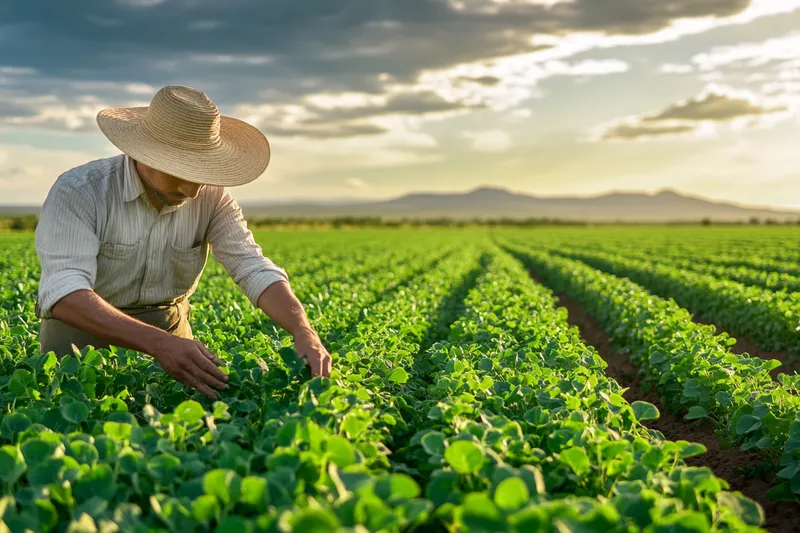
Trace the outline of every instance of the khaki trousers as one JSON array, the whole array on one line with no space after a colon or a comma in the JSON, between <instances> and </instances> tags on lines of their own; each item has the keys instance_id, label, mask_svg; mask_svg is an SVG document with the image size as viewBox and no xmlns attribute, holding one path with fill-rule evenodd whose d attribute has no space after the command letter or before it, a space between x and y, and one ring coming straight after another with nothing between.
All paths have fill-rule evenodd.
<instances>
[{"instance_id":1,"label":"khaki trousers","mask_svg":"<svg viewBox=\"0 0 800 533\"><path fill-rule=\"evenodd\" d=\"M189 322L191 307L187 299L183 299L174 303L118 309L133 318L183 338L193 339L192 329ZM41 324L39 337L41 353L48 353L53 350L58 358L73 353L73 343L79 350L86 346L91 346L96 349L109 348L109 343L82 330L55 319L44 319Z\"/></svg>"}]
</instances>

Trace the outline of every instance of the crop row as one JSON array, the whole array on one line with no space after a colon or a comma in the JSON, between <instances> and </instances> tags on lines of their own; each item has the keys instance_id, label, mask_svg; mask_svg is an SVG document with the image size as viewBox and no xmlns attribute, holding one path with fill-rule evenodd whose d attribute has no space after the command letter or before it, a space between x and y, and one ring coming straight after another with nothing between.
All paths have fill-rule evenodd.
<instances>
[{"instance_id":1,"label":"crop row","mask_svg":"<svg viewBox=\"0 0 800 533\"><path fill-rule=\"evenodd\" d=\"M188 400L186 391L163 378L153 364L123 349L112 356L105 351L88 351L80 360L69 356L58 365L53 357L17 357L1 392L16 395L13 411L3 416L3 439L4 493L14 495L4 511L4 520L15 531L23 527L47 531L63 520L98 525L113 521L127 530L166 526L169 530L195 530L216 522L220 531L272 530L290 528L299 530L330 526L330 516L314 508L313 503L341 487L330 476L332 465L349 466L358 459L369 465L385 465L385 447L368 439L377 432L367 427L372 420L389 426L393 415L375 410L368 390L351 379L377 362L368 358L370 366L348 366L347 387L318 390L320 379L303 384L304 367L291 350L271 346L260 333L257 320L244 321L235 333L248 349L225 349L236 340L216 331L208 344L228 362L232 387L218 403ZM385 364L369 376L374 381L391 384L403 380L397 375L382 375ZM430 240L421 266L429 266L431 254L439 242ZM212 305L200 306L199 320L212 320ZM433 269L428 276L450 279L451 270ZM387 477L375 488L382 495L395 478ZM450 267L460 268L468 258L462 255L449 262ZM372 292L385 291L395 280L387 279ZM374 320L378 332L385 317L379 313ZM210 293L223 291L224 283L208 289ZM332 307L319 317L334 316L337 310ZM23 510L41 508L39 514ZM384 357L395 356L389 348Z\"/></svg>"},{"instance_id":2,"label":"crop row","mask_svg":"<svg viewBox=\"0 0 800 533\"><path fill-rule=\"evenodd\" d=\"M506 254L496 253L466 300L464 316L453 324L448 341L435 344L423 357L429 360L431 382L423 399L413 406L417 431L407 448L397 451L404 460L417 466L417 476L426 482L426 493L436 506L435 516L450 530L503 531L645 531L685 527L706 531L758 531L744 523L759 524L760 508L740 495L723 491L728 485L705 468L686 468L682 459L704 452L703 446L686 442L669 442L647 432L640 421L659 416L655 407L644 402L626 403L619 384L605 376L603 359L582 343L576 329L569 327L563 314L555 309L552 293L533 283L519 264Z\"/></svg>"},{"instance_id":3,"label":"crop row","mask_svg":"<svg viewBox=\"0 0 800 533\"><path fill-rule=\"evenodd\" d=\"M659 229L655 228L637 229L633 228L605 229L599 230L542 230L537 236L519 231L513 232L529 240L534 238L555 248L566 247L586 247L589 243L593 249L622 255L641 254L667 262L689 260L697 264L737 269L742 267L748 270L782 274L792 277L800 277L799 254L795 247L786 245L797 240L798 233L795 228L753 231L733 228L722 230L718 229L676 228Z\"/></svg>"},{"instance_id":4,"label":"crop row","mask_svg":"<svg viewBox=\"0 0 800 533\"><path fill-rule=\"evenodd\" d=\"M738 335L745 335L762 349L769 351L785 350L800 355L800 337L797 332L800 309L800 295L775 292L702 273L678 268L652 260L648 261L638 260L618 254L570 249L559 250L544 246L547 250L562 256L581 261L593 267L615 275L627 277L662 297L674 299L677 303L706 320L719 325Z\"/></svg>"},{"instance_id":5,"label":"crop row","mask_svg":"<svg viewBox=\"0 0 800 533\"><path fill-rule=\"evenodd\" d=\"M783 482L770 492L776 498L800 498L800 397L800 376L781 374L779 384L772 380L768 372L779 365L778 361L769 361L733 353L729 349L732 340L726 335L716 335L713 327L695 324L689 312L672 301L659 298L630 280L601 272L583 263L527 247L505 244L551 286L573 298L600 323L613 340L616 349L627 351L644 377L643 384L657 391L667 409L684 415L687 420L712 419L722 437L722 445L740 445L742 450L759 450Z\"/></svg>"},{"instance_id":6,"label":"crop row","mask_svg":"<svg viewBox=\"0 0 800 533\"><path fill-rule=\"evenodd\" d=\"M781 271L766 270L744 266L740 264L732 265L719 264L720 258L716 256L708 256L708 250L704 251L695 250L683 253L679 250L671 250L668 254L649 247L642 248L641 243L628 243L624 245L601 246L602 251L617 254L630 259L649 261L656 257L660 263L684 270L689 270L719 278L732 280L748 285L760 286L774 291L791 292L800 292L800 276ZM571 249L578 249L577 244L573 244Z\"/></svg>"},{"instance_id":7,"label":"crop row","mask_svg":"<svg viewBox=\"0 0 800 533\"><path fill-rule=\"evenodd\" d=\"M226 362L232 386L213 404L169 381L152 362L131 351L86 350L78 357L35 356L22 330L1 332L16 343L16 350L0 359L6 379L0 378L0 391L7 409L0 421L0 475L3 523L12 531L94 530L149 531L155 527L171 531L340 531L360 525L371 531L398 531L419 523L472 530L549 531L580 528L637 531L653 525L708 531L757 531L761 513L751 501L724 491L725 484L706 469L687 468L681 460L704 450L699 445L666 442L648 433L639 421L657 415L651 404L625 402L618 384L603 375L604 364L555 309L552 294L531 281L516 261L481 242L458 241L449 253L439 239L425 239L404 275L350 279L314 315L320 329L329 333L335 358L333 380L310 379L283 336L268 337L268 326L246 305L229 282L213 275L198 294L197 331ZM351 328L336 319L338 306L348 301L347 290L365 293L370 310L350 309L356 319ZM301 290L325 287L321 270ZM233 336L209 324L222 321Z\"/></svg>"}]
</instances>

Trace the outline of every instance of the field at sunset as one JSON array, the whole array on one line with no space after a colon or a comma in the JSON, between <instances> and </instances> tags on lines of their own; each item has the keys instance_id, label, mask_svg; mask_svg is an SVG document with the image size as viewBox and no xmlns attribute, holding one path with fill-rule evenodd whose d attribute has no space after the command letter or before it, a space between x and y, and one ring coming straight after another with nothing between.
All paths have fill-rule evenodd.
<instances>
[{"instance_id":1,"label":"field at sunset","mask_svg":"<svg viewBox=\"0 0 800 533\"><path fill-rule=\"evenodd\" d=\"M313 324L333 356L332 378L312 378L293 350L290 337L251 305L213 258L191 302L194 335L222 358L232 386L213 401L174 382L150 357L130 349L85 349L59 361L52 353L40 355L32 298L39 272L30 233L1 235L0 278L4 298L0 308L1 420L0 477L6 501L3 519L10 531L62 531L65 526L130 531L177 529L197 531L721 531L794 531L800 488L800 404L798 398L800 354L797 252L782 244L799 236L796 228L573 228L531 230L503 229L259 232L256 239L288 271Z\"/></svg>"},{"instance_id":2,"label":"field at sunset","mask_svg":"<svg viewBox=\"0 0 800 533\"><path fill-rule=\"evenodd\" d=\"M0 0L0 533L800 533L800 0Z\"/></svg>"}]
</instances>

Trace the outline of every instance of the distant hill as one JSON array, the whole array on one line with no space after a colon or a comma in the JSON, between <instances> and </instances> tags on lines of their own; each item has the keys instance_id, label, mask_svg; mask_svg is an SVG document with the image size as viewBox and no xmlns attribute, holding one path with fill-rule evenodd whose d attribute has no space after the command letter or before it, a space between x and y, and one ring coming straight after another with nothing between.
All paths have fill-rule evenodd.
<instances>
[{"instance_id":1,"label":"distant hill","mask_svg":"<svg viewBox=\"0 0 800 533\"><path fill-rule=\"evenodd\" d=\"M482 187L463 193L415 193L384 201L337 203L313 202L282 204L254 203L241 203L246 216L326 218L343 216L380 217L388 220L447 218L456 219L543 218L563 220L602 222L668 222L699 221L706 217L716 221L734 222L747 221L751 218L800 221L800 211L778 210L762 207L743 206L690 196L667 190L653 194L637 193L613 193L591 197L541 197L516 193L500 188Z\"/></svg>"},{"instance_id":2,"label":"distant hill","mask_svg":"<svg viewBox=\"0 0 800 533\"><path fill-rule=\"evenodd\" d=\"M800 211L780 210L756 206L746 206L691 196L667 190L653 194L637 193L613 193L590 197L542 197L516 193L497 187L482 187L462 193L415 193L381 201L360 201L352 200L258 203L240 202L247 217L303 218L364 217L379 217L387 220L448 218L457 220L510 218L515 219L543 218L570 221L609 222L698 222L704 218L719 222L745 222L754 217L764 220L800 221ZM0 216L40 212L38 206L0 206Z\"/></svg>"}]
</instances>

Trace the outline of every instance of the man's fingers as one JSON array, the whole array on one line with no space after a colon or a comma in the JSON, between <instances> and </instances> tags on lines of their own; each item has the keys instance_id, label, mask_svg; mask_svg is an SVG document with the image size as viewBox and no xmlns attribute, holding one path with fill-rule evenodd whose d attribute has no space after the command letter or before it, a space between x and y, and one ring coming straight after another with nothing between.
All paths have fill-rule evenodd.
<instances>
[{"instance_id":1,"label":"man's fingers","mask_svg":"<svg viewBox=\"0 0 800 533\"><path fill-rule=\"evenodd\" d=\"M222 364L222 360L215 354L209 350L206 345L198 341L197 346L206 358L207 358L213 362L218 366Z\"/></svg>"},{"instance_id":2,"label":"man's fingers","mask_svg":"<svg viewBox=\"0 0 800 533\"><path fill-rule=\"evenodd\" d=\"M221 373L217 367L202 353L199 350L192 353L189 363L190 367L189 372L199 380L206 385L214 388L220 390L227 388L225 382L217 377L216 373Z\"/></svg>"},{"instance_id":3,"label":"man's fingers","mask_svg":"<svg viewBox=\"0 0 800 533\"><path fill-rule=\"evenodd\" d=\"M328 355L323 358L322 368L322 372L325 377L330 377L330 375L332 364L332 358Z\"/></svg>"},{"instance_id":4,"label":"man's fingers","mask_svg":"<svg viewBox=\"0 0 800 533\"><path fill-rule=\"evenodd\" d=\"M226 374L215 365L201 349L191 354L193 355L192 360L196 364L197 368L210 378L218 389L225 388L225 384L228 380L228 375Z\"/></svg>"},{"instance_id":5,"label":"man's fingers","mask_svg":"<svg viewBox=\"0 0 800 533\"><path fill-rule=\"evenodd\" d=\"M210 399L217 399L218 395L211 389L206 385L199 380L196 376L192 374L187 372L181 380L184 384L189 386L197 390Z\"/></svg>"},{"instance_id":6,"label":"man's fingers","mask_svg":"<svg viewBox=\"0 0 800 533\"><path fill-rule=\"evenodd\" d=\"M217 366L222 365L222 361L217 355L212 352L202 343L198 343L198 346L203 354Z\"/></svg>"}]
</instances>

